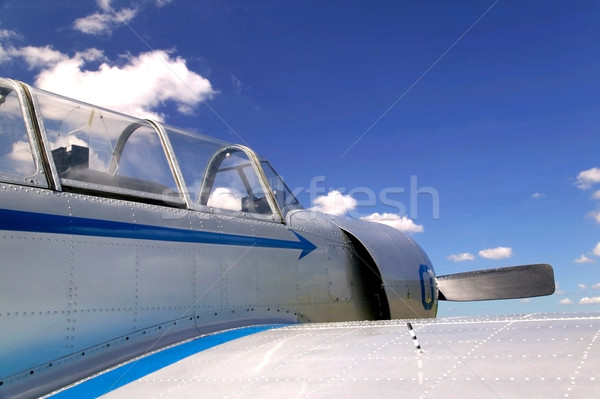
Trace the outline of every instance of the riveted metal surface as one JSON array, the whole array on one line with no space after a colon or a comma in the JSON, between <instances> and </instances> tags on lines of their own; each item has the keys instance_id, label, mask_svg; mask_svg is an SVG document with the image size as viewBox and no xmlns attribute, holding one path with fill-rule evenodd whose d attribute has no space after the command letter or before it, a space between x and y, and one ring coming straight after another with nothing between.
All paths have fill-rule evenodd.
<instances>
[{"instance_id":1,"label":"riveted metal surface","mask_svg":"<svg viewBox=\"0 0 600 399\"><path fill-rule=\"evenodd\" d=\"M210 232L293 243L299 240L290 226L279 223L185 210L84 194L35 192L32 202L28 187L4 184L3 207L9 212L37 212L41 204L68 223L62 233L4 231L1 244L6 264L15 266L4 271L6 277L0 283L4 297L12 300L0 303L0 320L3 324L1 354L15 359L10 362L2 362L3 392L18 392L16 385L27 386L49 380L62 381L81 360L78 356L64 362L60 378L54 376L58 369L46 370L42 365L62 359L122 336L146 330L164 322L192 315L195 329L187 334L262 321L293 323L300 321L335 321L369 317L363 296L354 294L353 278L357 262L347 240L335 226L319 215L322 227L311 233L302 232L314 249L299 260L300 249L276 250L266 247L222 245L154 240L147 234L144 239L99 236L90 229L91 234L67 234L73 222L100 220L110 227L146 231L153 228ZM135 352L139 347L122 345L117 355L99 357L106 363L93 364L96 369L112 363L114 358ZM99 346L97 352L112 353L116 349ZM32 349L23 357L21 350L24 346ZM338 240L333 248L325 243L333 242L331 238ZM164 336L173 339L173 329ZM24 370L39 370L29 375Z\"/></svg>"},{"instance_id":2,"label":"riveted metal surface","mask_svg":"<svg viewBox=\"0 0 600 399\"><path fill-rule=\"evenodd\" d=\"M433 265L423 250L411 239L405 234L396 229L377 223L366 223L362 221L338 216L329 217L333 223L356 238L366 248L379 270L390 307L391 318L424 317L434 317L437 311L434 298L437 298L437 289L431 277L425 281L421 266L430 271L433 277ZM423 296L426 288L431 292L427 300ZM428 287L423 287L426 282Z\"/></svg>"},{"instance_id":3,"label":"riveted metal surface","mask_svg":"<svg viewBox=\"0 0 600 399\"><path fill-rule=\"evenodd\" d=\"M385 397L464 397L468 398L505 397L549 398L554 397L594 397L600 385L600 318L599 314L581 315L526 315L491 318L458 318L410 321L423 350L420 354L414 346L405 320L301 325L266 331L235 340L198 353L108 394L106 398L142 398L150 396L191 397L202 391L204 396L237 398L248 397L275 398L285 397L320 398L342 397L346 398Z\"/></svg>"}]
</instances>

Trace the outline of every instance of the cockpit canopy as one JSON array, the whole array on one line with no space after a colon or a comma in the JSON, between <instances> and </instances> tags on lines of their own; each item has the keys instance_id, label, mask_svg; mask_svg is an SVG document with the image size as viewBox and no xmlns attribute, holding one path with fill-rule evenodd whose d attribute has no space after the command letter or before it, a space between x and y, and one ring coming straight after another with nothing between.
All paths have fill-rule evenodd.
<instances>
[{"instance_id":1,"label":"cockpit canopy","mask_svg":"<svg viewBox=\"0 0 600 399\"><path fill-rule=\"evenodd\" d=\"M260 158L248 147L229 143L169 126L155 121L143 120L57 95L6 79L0 79L0 180L76 192L162 204L196 210L246 216L282 222L287 211L303 208L281 178L267 161Z\"/></svg>"}]
</instances>

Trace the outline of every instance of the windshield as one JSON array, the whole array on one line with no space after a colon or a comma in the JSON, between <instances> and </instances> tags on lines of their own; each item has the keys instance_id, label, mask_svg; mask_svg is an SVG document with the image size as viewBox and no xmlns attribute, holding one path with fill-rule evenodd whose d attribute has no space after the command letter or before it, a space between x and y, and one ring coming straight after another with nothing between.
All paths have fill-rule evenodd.
<instances>
[{"instance_id":1,"label":"windshield","mask_svg":"<svg viewBox=\"0 0 600 399\"><path fill-rule=\"evenodd\" d=\"M10 87L0 86L0 174L28 177L34 175L37 171L37 169L30 142L27 129L23 115L22 105L16 92Z\"/></svg>"},{"instance_id":2,"label":"windshield","mask_svg":"<svg viewBox=\"0 0 600 399\"><path fill-rule=\"evenodd\" d=\"M187 187L191 201L199 206L205 206L216 209L236 211L251 214L273 215L277 213L270 207L269 196L279 208L283 217L289 210L303 208L283 181L267 161L253 162L251 158L257 158L248 147L235 145L198 134L194 134L172 127L164 126ZM267 181L263 183L257 168L261 168Z\"/></svg>"},{"instance_id":3,"label":"windshield","mask_svg":"<svg viewBox=\"0 0 600 399\"><path fill-rule=\"evenodd\" d=\"M284 217L290 210L299 209L303 209L302 205L287 186L282 178L275 171L268 161L262 161L261 164L277 203Z\"/></svg>"},{"instance_id":4,"label":"windshield","mask_svg":"<svg viewBox=\"0 0 600 399\"><path fill-rule=\"evenodd\" d=\"M176 184L167 154L157 131L149 122L83 103L40 90L35 90L49 145L62 186L72 190L91 190L102 193L140 197L171 202L183 203L178 185Z\"/></svg>"},{"instance_id":5,"label":"windshield","mask_svg":"<svg viewBox=\"0 0 600 399\"><path fill-rule=\"evenodd\" d=\"M200 211L221 212L281 222L289 210L302 208L298 201L269 163L261 159L249 148L158 123L137 118L37 89L31 89L36 99L37 112L43 121L45 148L50 149L55 168L54 178L65 191L81 192L104 196L183 207ZM17 97L7 90L0 92L4 101L1 117L10 122L2 125L15 128L3 134L0 138L11 136L12 143L22 140L22 154L32 153L17 113L21 108ZM0 168L10 172L33 173L35 168L30 155L19 157L20 164L10 154L4 156Z\"/></svg>"}]
</instances>

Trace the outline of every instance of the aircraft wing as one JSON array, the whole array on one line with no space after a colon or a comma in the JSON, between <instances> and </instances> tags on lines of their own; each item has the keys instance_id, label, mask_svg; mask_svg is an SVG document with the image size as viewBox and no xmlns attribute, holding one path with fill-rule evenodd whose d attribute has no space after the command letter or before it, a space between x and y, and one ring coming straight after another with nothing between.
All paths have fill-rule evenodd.
<instances>
[{"instance_id":1,"label":"aircraft wing","mask_svg":"<svg viewBox=\"0 0 600 399\"><path fill-rule=\"evenodd\" d=\"M233 330L184 343L167 350L198 344L180 359L173 355L169 365L147 374L144 369L165 354L161 351L110 371L115 374L94 388L86 385L103 376L97 377L55 395L56 398L75 397L93 397L106 393L105 398L182 397L274 398L289 397L332 398L399 397L490 397L501 398L524 397L532 398L593 397L600 388L600 313L571 315L561 314L538 314L477 318L452 318L292 325L287 327L262 326L255 329ZM407 323L411 323L417 340L411 337ZM221 334L230 334L231 340ZM418 343L423 352L416 349Z\"/></svg>"}]
</instances>

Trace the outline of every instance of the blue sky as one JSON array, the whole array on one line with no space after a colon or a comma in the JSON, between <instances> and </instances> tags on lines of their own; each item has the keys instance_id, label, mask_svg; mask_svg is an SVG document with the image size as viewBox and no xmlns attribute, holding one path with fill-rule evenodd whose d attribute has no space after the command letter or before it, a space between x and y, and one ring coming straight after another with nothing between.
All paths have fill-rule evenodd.
<instances>
[{"instance_id":1,"label":"blue sky","mask_svg":"<svg viewBox=\"0 0 600 399\"><path fill-rule=\"evenodd\" d=\"M438 274L529 263L551 263L555 269L558 293L550 297L521 301L504 301L470 304L442 303L439 315L600 310L600 41L600 2L437 1L417 2L393 1L361 2L350 1L258 2L158 0L63 2L0 0L0 74L72 97L141 116L155 116L177 126L250 146L273 163L306 207L385 221L407 231L426 249Z\"/></svg>"}]
</instances>

